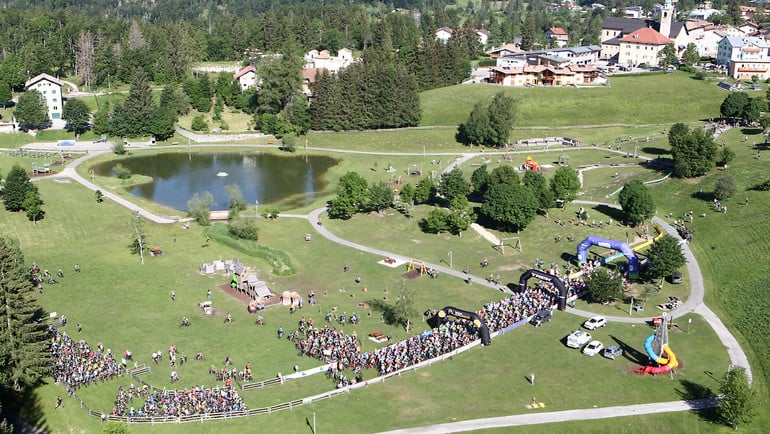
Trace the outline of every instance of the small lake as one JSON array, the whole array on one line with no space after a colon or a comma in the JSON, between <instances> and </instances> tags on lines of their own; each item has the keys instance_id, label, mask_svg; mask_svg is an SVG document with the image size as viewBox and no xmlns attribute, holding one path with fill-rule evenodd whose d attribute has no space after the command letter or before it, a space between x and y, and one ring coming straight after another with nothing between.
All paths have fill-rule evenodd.
<instances>
[{"instance_id":1,"label":"small lake","mask_svg":"<svg viewBox=\"0 0 770 434\"><path fill-rule=\"evenodd\" d=\"M224 187L235 183L240 189L244 199L251 208L257 204L279 204L291 207L308 205L326 186L325 177L327 170L339 162L334 158L319 156L286 156L264 153L238 153L234 152L212 153L178 153L174 152L132 157L119 162L133 173L153 177L153 182L126 189L129 193L178 210L186 211L188 202L195 193L202 194L208 191L213 195L215 202L211 210L227 210L229 199ZM100 176L115 176L113 170L118 161L109 161L92 166L94 173Z\"/></svg>"}]
</instances>

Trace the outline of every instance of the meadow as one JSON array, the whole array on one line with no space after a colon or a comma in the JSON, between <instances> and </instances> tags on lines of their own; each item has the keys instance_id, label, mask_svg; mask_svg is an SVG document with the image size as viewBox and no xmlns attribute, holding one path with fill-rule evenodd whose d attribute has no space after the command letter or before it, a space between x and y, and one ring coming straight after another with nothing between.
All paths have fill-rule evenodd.
<instances>
[{"instance_id":1,"label":"meadow","mask_svg":"<svg viewBox=\"0 0 770 434\"><path fill-rule=\"evenodd\" d=\"M267 325L257 326L242 304L217 289L228 280L224 275L202 276L197 270L201 262L237 257L256 269L274 291L316 292L320 305L306 307L298 313L323 324L323 315L333 308L361 316L361 325L344 328L362 337L374 330L392 333L395 339L407 338L405 330L380 323L379 314L357 305L366 299L390 297L401 284L404 268L392 269L375 263L382 258L342 247L315 235L309 244L303 234L314 232L306 220L286 218L260 224L260 243L287 253L299 272L285 277L271 275L269 264L219 244L205 247L205 228L146 224L149 244L163 248L164 256L145 258L144 265L125 248L131 239L130 212L109 201L97 205L93 193L74 183L38 181L47 217L34 225L22 215L6 214L0 221L0 232L19 238L27 259L50 269L63 268L65 275L56 286L47 286L39 298L46 311L64 313L84 330L77 336L94 345L99 339L116 353L130 348L138 362L150 364L153 371L142 379L160 387L171 387L168 362L152 365L149 354L175 344L190 357L200 350L206 354L206 362L191 361L179 368L182 386L218 383L207 372L210 363L220 367L228 354L239 368L248 360L255 368L255 380L268 379L297 365L304 370L320 364L316 360L299 357L290 342L276 338L277 326L292 331L299 318L281 306L262 311ZM534 395L551 411L695 398L714 393L730 360L710 328L697 315L681 317L671 336L671 346L684 363L674 376L642 377L632 374L641 362L642 342L653 330L643 325L613 324L594 333L597 338L624 346L623 359L588 358L565 347L561 339L579 326L582 319L557 312L552 322L538 329L527 325L495 339L490 347L476 348L449 360L346 395L270 415L213 423L131 427L132 432L178 432L247 431L257 423L264 432L310 432L309 423L316 416L319 431L365 432L529 412L525 407ZM762 273L770 247L764 216L770 212L770 201L752 187L764 179L768 162L754 159L758 131L733 131L723 137L738 154L727 173L737 177L742 190L727 202L731 213L723 215L709 210L709 195L721 171L696 180L668 180L651 188L660 215L707 212L707 217L695 220L696 235L692 245L706 280L706 302L735 333L750 358L762 406L767 406L767 299L761 295L767 283ZM554 243L553 236L567 230L555 223L562 211L552 210L548 218L541 216L519 235L495 232L497 236L521 236L523 252L508 247L504 256L470 230L461 237L423 234L415 223L428 210L418 206L416 218L409 220L389 210L383 215L358 215L346 222L324 220L324 225L344 238L433 262L447 261L451 249L455 269L469 264L476 275L480 258L491 258L490 270L512 283L537 258L562 266L574 251L574 243ZM283 212L305 213L333 197L338 178L353 169L371 181L390 180L384 169L391 163L400 172L415 164L445 168L452 157L429 154L467 151L453 141L453 128L435 129L369 133L310 134L310 146L420 152L424 147L426 156L356 155L326 151L342 160L328 176L327 190L314 204L300 209L281 208ZM689 412L516 428L522 432L690 432L728 432L707 413ZM437 279L419 278L403 283L414 290L418 312L451 304L472 310L502 297L499 292L443 276ZM99 420L88 416L75 399L65 399L63 408L53 411L54 398L65 393L62 387L47 383L24 403L25 416L55 432L98 432ZM652 142L623 142L621 151L666 157L668 148L657 125L639 128L625 127L559 130L558 134L614 147L615 138L654 136ZM635 167L601 168L584 172L584 196L598 201L629 179L655 180L664 174ZM318 376L243 394L251 408L302 398L334 387L330 380ZM684 122L717 115L722 93L710 96L704 84L677 73L672 76L650 76L648 86L700 86ZM130 381L122 377L80 390L77 395L95 411L109 411L118 386ZM599 99L591 109L569 110L570 119L562 119L560 106L543 103L547 114L531 125L571 125L575 122L604 124L587 119L608 101ZM595 149L569 151L572 166L629 162L627 157ZM206 290L212 290L216 316L206 319L196 304L206 299ZM581 307L613 315L627 313L628 305L601 307L581 303ZM741 427L742 432L762 432L769 415L761 413L753 424ZM513 134L525 138L555 135L552 131L522 128ZM459 101L470 88L493 95L493 86L451 87ZM634 80L614 80L612 90L647 88ZM437 105L424 101L425 116L446 120ZM612 211L604 208L589 211L597 220L618 219ZM532 148L532 157L542 162L554 161L556 154ZM622 240L627 229L615 225L600 235ZM619 118L631 114L620 93L614 95ZM659 298L687 291L685 285L666 285ZM458 103L453 112L462 121L473 104ZM467 177L484 158L481 154L461 168ZM661 122L648 122L641 114L638 123L665 124L674 114L658 110ZM5 174L16 158L0 155L0 171ZM522 113L539 104L527 96L522 98ZM103 187L120 192L113 180L96 179ZM573 230L578 241L591 230L583 227ZM183 314L192 320L192 327L178 327ZM565 89L569 92L608 92L604 89ZM226 312L236 317L233 325L222 322ZM525 378L534 371L538 377L534 387ZM571 203L564 214L572 216L578 205ZM362 338L364 351L377 345ZM350 273L342 272L344 263L352 264ZM456 100L444 95L445 107ZM82 273L70 271L77 262ZM490 164L510 164L494 158ZM442 165L430 165L440 157ZM740 141L748 133L749 143ZM548 92L554 89L525 89Z\"/></svg>"}]
</instances>

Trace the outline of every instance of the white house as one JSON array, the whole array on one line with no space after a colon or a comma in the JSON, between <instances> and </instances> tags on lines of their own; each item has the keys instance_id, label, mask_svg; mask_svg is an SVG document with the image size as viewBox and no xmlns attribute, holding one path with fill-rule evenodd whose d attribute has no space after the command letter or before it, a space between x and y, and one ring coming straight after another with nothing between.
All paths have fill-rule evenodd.
<instances>
[{"instance_id":1,"label":"white house","mask_svg":"<svg viewBox=\"0 0 770 434\"><path fill-rule=\"evenodd\" d=\"M256 69L252 64L243 68L234 74L233 73L233 78L238 82L240 86L242 91L251 88L256 87L257 83L257 78Z\"/></svg>"},{"instance_id":2,"label":"white house","mask_svg":"<svg viewBox=\"0 0 770 434\"><path fill-rule=\"evenodd\" d=\"M625 18L642 18L644 15L644 11L642 7L640 6L634 6L630 7L627 7L623 9L623 14Z\"/></svg>"},{"instance_id":3,"label":"white house","mask_svg":"<svg viewBox=\"0 0 770 434\"><path fill-rule=\"evenodd\" d=\"M435 36L436 40L438 40L444 43L447 43L451 38L453 34L453 30L451 28L447 27L441 27L436 31Z\"/></svg>"},{"instance_id":4,"label":"white house","mask_svg":"<svg viewBox=\"0 0 770 434\"><path fill-rule=\"evenodd\" d=\"M486 45L491 34L489 30L485 29L476 29L475 32L481 45Z\"/></svg>"},{"instance_id":5,"label":"white house","mask_svg":"<svg viewBox=\"0 0 770 434\"><path fill-rule=\"evenodd\" d=\"M54 120L62 119L63 102L63 98L61 90L62 86L61 81L47 74L43 73L28 80L25 84L26 90L38 90L43 96L47 106L49 119Z\"/></svg>"},{"instance_id":6,"label":"white house","mask_svg":"<svg viewBox=\"0 0 770 434\"><path fill-rule=\"evenodd\" d=\"M719 43L717 55L717 64L727 66L729 75L736 79L750 79L754 76L758 76L761 81L770 78L770 42L763 38L751 37L726 36Z\"/></svg>"},{"instance_id":7,"label":"white house","mask_svg":"<svg viewBox=\"0 0 770 434\"><path fill-rule=\"evenodd\" d=\"M315 69L326 70L330 72L335 73L342 69L347 67L358 60L353 57L352 50L345 48L339 48L337 56L331 56L329 50L323 50L319 51L314 49L308 52L305 56L305 69Z\"/></svg>"}]
</instances>

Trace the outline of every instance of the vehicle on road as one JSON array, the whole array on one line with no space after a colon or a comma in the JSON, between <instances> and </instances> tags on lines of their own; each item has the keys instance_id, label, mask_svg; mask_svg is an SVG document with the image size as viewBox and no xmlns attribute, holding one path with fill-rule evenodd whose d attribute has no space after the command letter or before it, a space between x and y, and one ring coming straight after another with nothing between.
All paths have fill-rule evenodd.
<instances>
[{"instance_id":1,"label":"vehicle on road","mask_svg":"<svg viewBox=\"0 0 770 434\"><path fill-rule=\"evenodd\" d=\"M592 335L582 330L577 330L567 336L567 347L578 349L590 341L591 341Z\"/></svg>"},{"instance_id":2,"label":"vehicle on road","mask_svg":"<svg viewBox=\"0 0 770 434\"><path fill-rule=\"evenodd\" d=\"M585 321L583 324L584 327L589 330L594 330L598 328L606 326L607 322L603 316L594 316Z\"/></svg>"},{"instance_id":3,"label":"vehicle on road","mask_svg":"<svg viewBox=\"0 0 770 434\"><path fill-rule=\"evenodd\" d=\"M584 355L590 356L592 357L600 353L604 347L602 342L598 341L599 340L595 340L588 343L582 351Z\"/></svg>"},{"instance_id":4,"label":"vehicle on road","mask_svg":"<svg viewBox=\"0 0 770 434\"><path fill-rule=\"evenodd\" d=\"M530 323L536 327L542 324L550 321L552 317L552 312L549 308L545 310L542 310L537 313L531 318Z\"/></svg>"},{"instance_id":5,"label":"vehicle on road","mask_svg":"<svg viewBox=\"0 0 770 434\"><path fill-rule=\"evenodd\" d=\"M623 350L617 346L613 345L610 345L604 349L603 356L609 359L613 360L623 355Z\"/></svg>"},{"instance_id":6,"label":"vehicle on road","mask_svg":"<svg viewBox=\"0 0 770 434\"><path fill-rule=\"evenodd\" d=\"M682 273L680 272L674 272L670 277L670 282L673 284L681 284L682 282Z\"/></svg>"}]
</instances>

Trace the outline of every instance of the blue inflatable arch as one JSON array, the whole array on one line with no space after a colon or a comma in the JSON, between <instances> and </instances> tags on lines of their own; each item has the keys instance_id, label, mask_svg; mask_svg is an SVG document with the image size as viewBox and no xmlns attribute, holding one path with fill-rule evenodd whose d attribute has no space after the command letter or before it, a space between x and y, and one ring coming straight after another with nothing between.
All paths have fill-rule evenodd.
<instances>
[{"instance_id":1,"label":"blue inflatable arch","mask_svg":"<svg viewBox=\"0 0 770 434\"><path fill-rule=\"evenodd\" d=\"M587 262L587 254L591 246L596 246L619 251L628 259L628 272L629 278L634 279L638 278L640 265L638 257L632 248L626 243L615 240L611 240L593 236L590 236L578 244L577 250L578 262L580 264Z\"/></svg>"}]
</instances>

